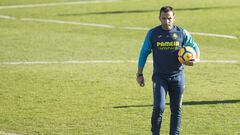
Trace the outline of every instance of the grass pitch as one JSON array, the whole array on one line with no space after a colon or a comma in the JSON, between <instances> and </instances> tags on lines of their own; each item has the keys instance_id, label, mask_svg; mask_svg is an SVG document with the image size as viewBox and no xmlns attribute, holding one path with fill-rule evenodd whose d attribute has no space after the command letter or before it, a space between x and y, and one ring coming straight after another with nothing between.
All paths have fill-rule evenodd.
<instances>
[{"instance_id":1,"label":"grass pitch","mask_svg":"<svg viewBox=\"0 0 240 135\"><path fill-rule=\"evenodd\" d=\"M66 5L26 8L0 9L0 15L11 16L17 18L13 20L0 19L0 62L35 61L44 61L49 62L53 61L90 60L137 60L140 48L147 31L119 29L121 27L139 27L150 28L159 24L158 17L158 9L164 5L172 5L176 10L177 19L176 23L191 32L198 32L233 35L239 39L232 39L193 35L201 50L201 58L205 60L234 60L238 63L200 63L194 67L186 67L186 87L183 102L182 135L235 135L240 134L240 97L239 92L240 60L239 56L240 46L239 37L240 33L239 20L240 4L238 0L229 1L225 0L219 1L215 0L199 1L184 0L180 2L151 0L147 2L143 0L124 0L107 3ZM150 134L150 121L152 109L152 85L151 80L152 64L148 63L144 71L146 82L146 87L140 89L135 80L135 75L137 68L137 63L99 63L97 64L63 64L9 65L0 64L0 134L10 133L36 135L40 134L83 135L101 134L116 135L143 135ZM47 22L23 21L22 18L27 18L103 24L115 26L115 28L105 28L65 24L59 24ZM1 0L0 6L64 2L70 2L66 0L59 1L55 0L20 0L16 2L12 0ZM169 108L167 104L161 130L163 134L168 134L169 126Z\"/></svg>"}]
</instances>

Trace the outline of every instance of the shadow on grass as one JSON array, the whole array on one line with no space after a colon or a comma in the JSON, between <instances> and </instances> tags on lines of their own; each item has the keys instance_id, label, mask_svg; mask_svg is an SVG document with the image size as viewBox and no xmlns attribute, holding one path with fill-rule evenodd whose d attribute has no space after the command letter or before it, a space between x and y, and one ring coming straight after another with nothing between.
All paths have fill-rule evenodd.
<instances>
[{"instance_id":1,"label":"shadow on grass","mask_svg":"<svg viewBox=\"0 0 240 135\"><path fill-rule=\"evenodd\" d=\"M58 14L58 16L79 16L94 15L102 15L117 14L123 14L138 13L144 13L155 12L159 12L159 10L125 10L123 11L111 11L95 12L84 13L74 14ZM221 9L237 8L239 8L240 6L228 6L224 7L222 6L220 7L204 7L188 8L176 8L175 11L191 11L206 10Z\"/></svg>"},{"instance_id":2,"label":"shadow on grass","mask_svg":"<svg viewBox=\"0 0 240 135\"><path fill-rule=\"evenodd\" d=\"M183 105L189 106L194 105L205 105L220 104L231 104L240 103L240 100L223 100L221 101L195 101L183 102ZM115 106L112 108L136 108L147 107L151 107L154 105L128 105L126 106ZM166 104L169 105L169 103Z\"/></svg>"}]
</instances>

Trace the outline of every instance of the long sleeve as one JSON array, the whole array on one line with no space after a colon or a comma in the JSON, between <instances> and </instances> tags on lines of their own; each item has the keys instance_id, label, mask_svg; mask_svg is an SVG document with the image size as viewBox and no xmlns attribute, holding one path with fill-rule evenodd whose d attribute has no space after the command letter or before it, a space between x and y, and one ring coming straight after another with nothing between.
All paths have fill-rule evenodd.
<instances>
[{"instance_id":1,"label":"long sleeve","mask_svg":"<svg viewBox=\"0 0 240 135\"><path fill-rule=\"evenodd\" d=\"M185 30L183 31L185 36L184 37L184 44L183 42L184 46L189 46L193 48L195 50L196 54L196 60L199 61L200 59L200 50L197 44L196 45L196 41L195 43L191 36L189 32Z\"/></svg>"},{"instance_id":2,"label":"long sleeve","mask_svg":"<svg viewBox=\"0 0 240 135\"><path fill-rule=\"evenodd\" d=\"M139 57L138 66L138 67L143 68L144 68L148 55L151 53L151 43L150 38L151 34L151 30L149 31L148 32L143 43L140 53Z\"/></svg>"}]
</instances>

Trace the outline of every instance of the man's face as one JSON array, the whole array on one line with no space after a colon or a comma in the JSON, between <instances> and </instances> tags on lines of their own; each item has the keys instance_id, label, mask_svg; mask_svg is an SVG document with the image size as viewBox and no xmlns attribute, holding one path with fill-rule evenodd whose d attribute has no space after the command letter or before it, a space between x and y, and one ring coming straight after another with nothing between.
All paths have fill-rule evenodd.
<instances>
[{"instance_id":1,"label":"man's face","mask_svg":"<svg viewBox=\"0 0 240 135\"><path fill-rule=\"evenodd\" d=\"M171 30L173 26L173 24L175 20L175 16L174 16L172 11L168 11L170 12L162 12L159 18L161 23L164 30Z\"/></svg>"}]
</instances>

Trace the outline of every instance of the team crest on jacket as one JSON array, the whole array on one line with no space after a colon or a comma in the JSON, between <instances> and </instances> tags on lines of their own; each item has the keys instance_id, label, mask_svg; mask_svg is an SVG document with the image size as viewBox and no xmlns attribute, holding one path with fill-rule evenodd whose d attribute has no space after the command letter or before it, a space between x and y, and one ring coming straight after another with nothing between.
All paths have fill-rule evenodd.
<instances>
[{"instance_id":1,"label":"team crest on jacket","mask_svg":"<svg viewBox=\"0 0 240 135\"><path fill-rule=\"evenodd\" d=\"M160 35L156 37L160 38L163 37L161 36L163 35Z\"/></svg>"},{"instance_id":2,"label":"team crest on jacket","mask_svg":"<svg viewBox=\"0 0 240 135\"><path fill-rule=\"evenodd\" d=\"M172 37L175 41L178 37L177 33L173 33L172 36Z\"/></svg>"}]
</instances>

